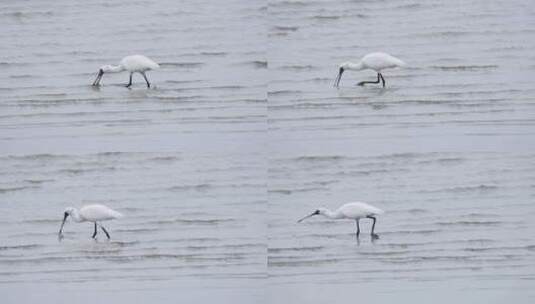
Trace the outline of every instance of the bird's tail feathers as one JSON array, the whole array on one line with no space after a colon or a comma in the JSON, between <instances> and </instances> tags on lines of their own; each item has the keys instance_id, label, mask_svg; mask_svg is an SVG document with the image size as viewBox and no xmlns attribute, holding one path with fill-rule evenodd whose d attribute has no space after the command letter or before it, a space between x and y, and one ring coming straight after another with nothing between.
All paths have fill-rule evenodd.
<instances>
[{"instance_id":1,"label":"bird's tail feathers","mask_svg":"<svg viewBox=\"0 0 535 304\"><path fill-rule=\"evenodd\" d=\"M386 212L381 209L374 207L373 206L374 211L373 209L373 213L378 215L383 214Z\"/></svg>"},{"instance_id":2,"label":"bird's tail feathers","mask_svg":"<svg viewBox=\"0 0 535 304\"><path fill-rule=\"evenodd\" d=\"M118 219L119 218L121 218L125 216L121 213L114 210L113 211L113 216Z\"/></svg>"},{"instance_id":3,"label":"bird's tail feathers","mask_svg":"<svg viewBox=\"0 0 535 304\"><path fill-rule=\"evenodd\" d=\"M399 59L394 57L394 61L395 61L397 66L401 67L405 67L408 65L405 62Z\"/></svg>"}]
</instances>

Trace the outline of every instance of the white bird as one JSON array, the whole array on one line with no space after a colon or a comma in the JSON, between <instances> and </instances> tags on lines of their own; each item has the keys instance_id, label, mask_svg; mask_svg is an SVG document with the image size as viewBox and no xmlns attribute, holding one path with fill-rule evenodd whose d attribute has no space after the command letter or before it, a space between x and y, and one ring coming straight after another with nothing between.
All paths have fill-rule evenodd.
<instances>
[{"instance_id":1,"label":"white bird","mask_svg":"<svg viewBox=\"0 0 535 304\"><path fill-rule=\"evenodd\" d=\"M150 88L150 84L145 73L150 70L158 69L159 65L152 60L142 55L133 55L124 57L121 61L119 65L105 65L100 67L98 74L92 86L99 86L101 80L104 73L116 73L124 71L130 72L129 83L125 86L129 88L132 84L132 77L134 73L140 73L144 78L146 82L148 88Z\"/></svg>"},{"instance_id":2,"label":"white bird","mask_svg":"<svg viewBox=\"0 0 535 304\"><path fill-rule=\"evenodd\" d=\"M320 208L316 210L312 213L298 220L298 223L302 221L307 218L317 215L322 215L328 218L333 219L352 219L356 221L357 230L356 233L357 239L360 233L359 220L362 218L368 218L373 220L373 223L371 231L371 236L375 239L380 237L374 233L374 230L376 222L376 215L383 214L384 212L383 210L362 202L351 202L343 205L334 211L324 208Z\"/></svg>"},{"instance_id":3,"label":"white bird","mask_svg":"<svg viewBox=\"0 0 535 304\"><path fill-rule=\"evenodd\" d=\"M104 205L98 204L94 204L92 205L87 205L82 207L79 211L73 207L69 207L65 209L64 213L64 217L59 231L58 238L61 240L63 237L62 231L65 223L69 215L73 218L75 222L94 222L94 232L91 238L95 238L97 234L97 225L101 228L106 235L109 240L110 236L106 229L99 222L104 221L121 218L124 215Z\"/></svg>"},{"instance_id":4,"label":"white bird","mask_svg":"<svg viewBox=\"0 0 535 304\"><path fill-rule=\"evenodd\" d=\"M391 68L400 67L406 66L405 62L397 58L385 53L379 52L374 53L370 53L366 55L357 63L348 62L342 63L339 67L339 73L335 81L335 87L338 87L340 81L343 73L346 70L351 70L358 71L362 70L369 69L373 70L378 73L376 81L361 81L356 85L362 86L367 83L371 83L376 84L382 80L383 87L385 87L385 81L381 73L382 70Z\"/></svg>"}]
</instances>

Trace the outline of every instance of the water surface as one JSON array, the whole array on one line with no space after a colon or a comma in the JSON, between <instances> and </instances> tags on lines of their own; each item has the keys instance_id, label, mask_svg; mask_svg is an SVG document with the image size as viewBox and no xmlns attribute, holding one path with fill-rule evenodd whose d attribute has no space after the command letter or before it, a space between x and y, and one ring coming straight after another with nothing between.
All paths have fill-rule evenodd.
<instances>
[{"instance_id":1,"label":"water surface","mask_svg":"<svg viewBox=\"0 0 535 304\"><path fill-rule=\"evenodd\" d=\"M535 183L534 125L535 111L534 86L535 8L530 1L510 1L503 3L480 1L271 1L269 7L269 93L268 250L269 302L326 303L368 302L375 303L413 302L418 303L499 303L508 302L531 303L535 297L535 225L531 219L535 214L534 195ZM354 221L331 221L317 217L297 225L296 220L322 206L333 209L349 201L365 201L387 211L378 219L376 230L381 238L372 243L368 234L372 221L361 220L361 229L366 232L356 242ZM408 68L385 71L386 89L376 86L356 87L357 82L377 78L373 71L345 72L339 90L332 88L338 63L358 60L362 55L375 51L387 52L408 62Z\"/></svg>"},{"instance_id":2,"label":"water surface","mask_svg":"<svg viewBox=\"0 0 535 304\"><path fill-rule=\"evenodd\" d=\"M178 2L174 1L54 1L7 1L0 5L0 37L3 46L0 52L0 222L0 291L3 303L43 302L43 293L49 303L72 301L77 303L188 302L252 303L261 300L266 272L266 249L264 215L266 207L266 158L264 149L266 128L266 71L264 3L251 1L227 1L225 6L213 1ZM103 203L126 215L122 220L104 223L113 237L109 243L101 233L97 242L91 240L92 224L66 223L64 242L58 243L57 235L64 207ZM100 65L118 63L123 56L137 53L145 55L160 63L161 70L147 73L154 87L147 91L142 76L135 75L132 90L125 89L128 73L104 75L102 88L90 87Z\"/></svg>"},{"instance_id":3,"label":"water surface","mask_svg":"<svg viewBox=\"0 0 535 304\"><path fill-rule=\"evenodd\" d=\"M78 303L112 302L191 303L300 303L395 302L474 303L533 302L535 295L534 153L535 6L526 0L491 3L484 1L268 1L129 1L59 1L52 3L9 1L0 4L0 173L0 289L5 303L74 301ZM380 239L372 243L367 233L371 223L362 220L363 235L356 241L353 222L312 218L298 225L295 220L321 206L332 208L353 200L366 201L387 211L376 223ZM113 240L91 241L92 225L67 223L65 240L57 242L57 233L65 206L103 203L125 214L123 220L106 223ZM408 68L384 72L387 87L355 87L356 82L375 79L373 71L345 72L339 90L332 87L338 64L374 51L386 51L408 62ZM161 70L147 73L154 87L147 90L139 74L131 91L124 88L128 74L105 75L102 88L90 87L100 65L117 63L122 56L141 53L160 63Z\"/></svg>"}]
</instances>

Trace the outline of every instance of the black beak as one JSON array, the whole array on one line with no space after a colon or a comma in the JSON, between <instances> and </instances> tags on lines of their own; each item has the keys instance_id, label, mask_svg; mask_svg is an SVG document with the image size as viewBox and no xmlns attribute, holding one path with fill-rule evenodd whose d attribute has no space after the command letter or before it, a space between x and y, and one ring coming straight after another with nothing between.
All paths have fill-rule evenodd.
<instances>
[{"instance_id":1,"label":"black beak","mask_svg":"<svg viewBox=\"0 0 535 304\"><path fill-rule=\"evenodd\" d=\"M334 87L338 87L343 73L344 72L344 68L341 67L339 70L338 76L336 77Z\"/></svg>"},{"instance_id":2,"label":"black beak","mask_svg":"<svg viewBox=\"0 0 535 304\"><path fill-rule=\"evenodd\" d=\"M100 69L96 78L92 85L94 86L98 86L100 82L100 81L102 78L102 76L104 73L102 69Z\"/></svg>"},{"instance_id":3,"label":"black beak","mask_svg":"<svg viewBox=\"0 0 535 304\"><path fill-rule=\"evenodd\" d=\"M312 213L298 220L297 223L299 223L308 218L319 214L319 211L317 210Z\"/></svg>"},{"instance_id":4,"label":"black beak","mask_svg":"<svg viewBox=\"0 0 535 304\"><path fill-rule=\"evenodd\" d=\"M58 239L61 241L62 237L63 239L62 231L67 218L69 214L66 212L65 211L64 216L58 235Z\"/></svg>"}]
</instances>

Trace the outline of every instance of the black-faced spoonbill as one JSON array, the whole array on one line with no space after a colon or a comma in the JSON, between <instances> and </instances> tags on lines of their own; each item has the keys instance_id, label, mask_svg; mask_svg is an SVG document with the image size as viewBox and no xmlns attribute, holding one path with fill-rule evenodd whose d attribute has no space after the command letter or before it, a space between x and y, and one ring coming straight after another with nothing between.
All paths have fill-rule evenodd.
<instances>
[{"instance_id":1,"label":"black-faced spoonbill","mask_svg":"<svg viewBox=\"0 0 535 304\"><path fill-rule=\"evenodd\" d=\"M302 221L307 218L317 215L322 215L328 218L333 219L352 219L356 221L357 230L356 233L357 239L360 233L359 220L362 218L368 218L373 220L373 226L372 224L371 234L372 238L377 239L380 237L374 233L374 230L376 222L376 216L380 214L384 213L384 211L380 209L365 203L361 202L353 202L351 203L347 203L343 205L334 211L324 208L320 208L316 210L312 213L298 220L298 223Z\"/></svg>"},{"instance_id":2,"label":"black-faced spoonbill","mask_svg":"<svg viewBox=\"0 0 535 304\"><path fill-rule=\"evenodd\" d=\"M337 87L345 70L351 70L358 71L368 69L374 70L377 74L377 81L361 81L356 85L362 86L367 83L378 84L381 80L384 88L385 86L385 81L381 73L382 70L391 68L402 67L406 65L404 62L397 58L385 53L378 52L376 53L371 53L366 55L357 63L348 62L342 63L339 67L339 72L336 78L334 87Z\"/></svg>"},{"instance_id":3,"label":"black-faced spoonbill","mask_svg":"<svg viewBox=\"0 0 535 304\"><path fill-rule=\"evenodd\" d=\"M79 211L73 207L69 207L65 209L64 213L64 217L59 231L58 238L61 240L63 237L62 231L65 223L69 215L73 218L75 222L94 222L94 232L91 238L96 238L97 232L97 225L101 228L106 235L109 240L110 236L107 230L98 222L121 218L122 214L104 205L96 204L83 206Z\"/></svg>"},{"instance_id":4,"label":"black-faced spoonbill","mask_svg":"<svg viewBox=\"0 0 535 304\"><path fill-rule=\"evenodd\" d=\"M158 64L152 60L142 55L133 55L124 57L121 61L119 65L105 65L100 67L98 74L92 86L99 86L101 80L104 73L116 73L124 71L130 72L129 83L125 86L129 88L132 84L132 77L134 73L140 73L144 78L146 82L148 88L150 88L150 83L147 78L146 73L147 71L156 69L160 68Z\"/></svg>"}]
</instances>

